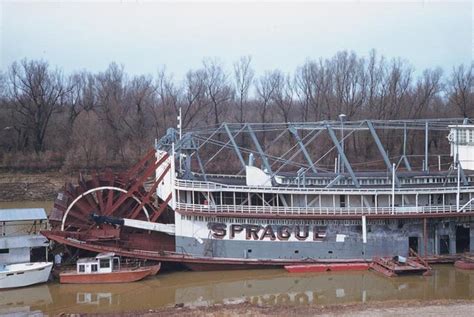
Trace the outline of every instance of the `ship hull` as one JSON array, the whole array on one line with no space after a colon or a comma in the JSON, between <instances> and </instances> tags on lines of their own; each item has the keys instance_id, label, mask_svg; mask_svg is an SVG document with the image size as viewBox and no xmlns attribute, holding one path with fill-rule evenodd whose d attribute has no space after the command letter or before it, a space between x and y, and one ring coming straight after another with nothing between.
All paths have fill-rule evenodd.
<instances>
[{"instance_id":1,"label":"ship hull","mask_svg":"<svg viewBox=\"0 0 474 317\"><path fill-rule=\"evenodd\" d=\"M158 251L154 251L121 247L116 243L107 244L81 240L68 236L68 233L60 231L46 231L42 233L49 239L59 243L85 250L99 253L104 252L112 252L120 256L166 262L180 263L192 270L199 271L226 270L249 269L272 268L282 268L287 265L302 265L332 263L370 263L373 259L369 257L352 257L343 258L339 257L329 258L235 258L226 257L204 256L180 252ZM428 256L424 258L431 263L444 262L454 262L458 257L456 254L440 256Z\"/></svg>"}]
</instances>

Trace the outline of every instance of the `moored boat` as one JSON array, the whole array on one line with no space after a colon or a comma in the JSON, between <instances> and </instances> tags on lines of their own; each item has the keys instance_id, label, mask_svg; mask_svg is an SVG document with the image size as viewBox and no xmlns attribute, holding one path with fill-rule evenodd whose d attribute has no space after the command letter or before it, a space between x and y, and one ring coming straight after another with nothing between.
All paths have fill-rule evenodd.
<instances>
[{"instance_id":1,"label":"moored boat","mask_svg":"<svg viewBox=\"0 0 474 317\"><path fill-rule=\"evenodd\" d=\"M473 259L469 257L465 257L465 258L455 261L454 266L459 269L468 270L474 270L474 259Z\"/></svg>"},{"instance_id":2,"label":"moored boat","mask_svg":"<svg viewBox=\"0 0 474 317\"><path fill-rule=\"evenodd\" d=\"M69 184L59 193L50 216L51 230L41 232L47 237L59 243L90 252L111 252L127 257L181 263L193 270L233 269L250 267L359 262L367 262L375 258L408 257L411 248L423 257L440 258L474 250L472 236L474 213L474 162L470 159L474 154L474 123L470 119L381 120L339 121L257 124L229 124L192 130L182 134L170 129L143 158L127 172L115 174L108 172L94 174L87 178L81 176L77 185ZM289 140L278 146L276 141L288 134Z\"/></svg>"},{"instance_id":3,"label":"moored boat","mask_svg":"<svg viewBox=\"0 0 474 317\"><path fill-rule=\"evenodd\" d=\"M91 284L114 283L125 283L138 281L150 276L156 275L161 268L161 264L139 267L141 266L121 266L119 257L115 257L113 253L106 253L102 254L98 254L95 258L88 258L78 259L76 266L76 271L70 271L59 273L60 283L77 284Z\"/></svg>"},{"instance_id":4,"label":"moored boat","mask_svg":"<svg viewBox=\"0 0 474 317\"><path fill-rule=\"evenodd\" d=\"M21 263L4 265L0 265L0 289L13 288L23 287L46 282L48 280L51 270L52 266L52 262L34 262L30 263Z\"/></svg>"}]
</instances>

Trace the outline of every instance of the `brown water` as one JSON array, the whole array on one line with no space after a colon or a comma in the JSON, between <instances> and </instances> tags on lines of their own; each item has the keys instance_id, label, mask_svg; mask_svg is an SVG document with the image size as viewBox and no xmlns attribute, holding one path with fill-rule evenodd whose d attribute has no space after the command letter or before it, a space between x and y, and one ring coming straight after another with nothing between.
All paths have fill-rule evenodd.
<instances>
[{"instance_id":1,"label":"brown water","mask_svg":"<svg viewBox=\"0 0 474 317\"><path fill-rule=\"evenodd\" d=\"M52 201L25 201L17 202L19 201L7 202L1 202L0 200L0 209L19 208L44 208L47 214L50 212L53 206L54 202Z\"/></svg>"},{"instance_id":2,"label":"brown water","mask_svg":"<svg viewBox=\"0 0 474 317\"><path fill-rule=\"evenodd\" d=\"M175 272L159 274L155 277L139 282L124 284L94 285L63 285L54 283L27 288L0 292L0 313L6 309L13 311L17 310L41 312L48 315L55 315L61 313L98 313L132 311L152 309L179 304L187 306L204 306L219 303L238 303L246 300L256 304L277 305L284 304L305 305L311 303L321 305L357 302L396 300L468 299L474 299L474 272L457 270L450 265L439 265L434 267L433 276L428 277L410 276L389 279L372 272L350 272L299 274L291 274L283 270L258 270L203 272Z\"/></svg>"},{"instance_id":3,"label":"brown water","mask_svg":"<svg viewBox=\"0 0 474 317\"><path fill-rule=\"evenodd\" d=\"M247 301L257 304L275 305L288 304L300 305L313 304L323 305L344 303L392 300L474 299L474 271L457 270L452 265L439 265L434 267L433 275L429 277L409 276L389 279L372 272L336 272L301 274L291 274L283 270L257 270L202 272L166 272L140 282L125 284L85 285L63 285L53 283L15 290L0 291L0 315L4 313L33 313L52 315L63 313L98 313L132 311L152 309L179 304L187 306L202 306L220 303L236 303ZM49 211L52 205L51 201L50 202L0 203L0 208L42 207Z\"/></svg>"}]
</instances>

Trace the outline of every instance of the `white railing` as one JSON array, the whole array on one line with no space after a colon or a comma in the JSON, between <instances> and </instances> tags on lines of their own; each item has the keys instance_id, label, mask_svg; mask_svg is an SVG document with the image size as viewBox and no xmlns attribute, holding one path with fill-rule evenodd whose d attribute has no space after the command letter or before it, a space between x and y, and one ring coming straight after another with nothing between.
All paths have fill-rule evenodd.
<instances>
[{"instance_id":1,"label":"white railing","mask_svg":"<svg viewBox=\"0 0 474 317\"><path fill-rule=\"evenodd\" d=\"M291 193L314 194L331 194L335 193L348 194L384 194L388 195L392 193L392 189L390 187L380 188L373 187L369 188L339 188L291 187L269 186L252 186L230 185L212 182L190 181L192 180L175 179L175 189L193 191L207 191L211 192L215 191L238 192L255 192L255 191L267 193ZM440 186L434 187L404 187L395 189L395 194L425 194L448 193L457 193L457 186L446 187L442 187L440 183ZM460 186L460 193L474 193L474 186Z\"/></svg>"},{"instance_id":2,"label":"white railing","mask_svg":"<svg viewBox=\"0 0 474 317\"><path fill-rule=\"evenodd\" d=\"M227 215L231 214L280 215L313 215L322 216L326 215L331 216L351 216L374 215L395 215L393 216L420 214L432 214L457 213L456 205L434 206L421 206L417 207L413 206L399 207L391 208L393 207L348 207L344 208L338 207L287 207L265 206L228 205L214 205L216 206L195 204L177 203L175 208L179 211L203 214L220 214ZM464 209L461 213L470 212L474 212L474 205L472 204Z\"/></svg>"}]
</instances>

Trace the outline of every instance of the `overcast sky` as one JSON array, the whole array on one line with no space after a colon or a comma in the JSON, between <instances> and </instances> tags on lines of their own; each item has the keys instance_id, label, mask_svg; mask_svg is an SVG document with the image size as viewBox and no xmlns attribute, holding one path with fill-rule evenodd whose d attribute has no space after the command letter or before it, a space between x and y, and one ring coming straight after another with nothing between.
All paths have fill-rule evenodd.
<instances>
[{"instance_id":1,"label":"overcast sky","mask_svg":"<svg viewBox=\"0 0 474 317\"><path fill-rule=\"evenodd\" d=\"M0 60L3 71L11 62L24 58L45 60L69 73L76 70L103 71L112 60L123 64L127 72L132 74L153 73L163 65L179 79L187 70L199 68L204 57L218 57L230 71L233 62L243 55L252 55L255 71L260 74L267 70L277 68L289 73L309 58L330 57L340 50L353 50L359 55L366 55L373 48L387 57L401 57L409 61L418 72L424 69L439 66L449 72L455 65L471 63L473 56L473 6L471 1L457 2L443 1L385 2L363 1L335 3L323 2L300 3L236 2L215 3L209 2L157 2L149 3L144 1L78 2L74 3L58 2L15 2L3 1L0 5Z\"/></svg>"}]
</instances>

